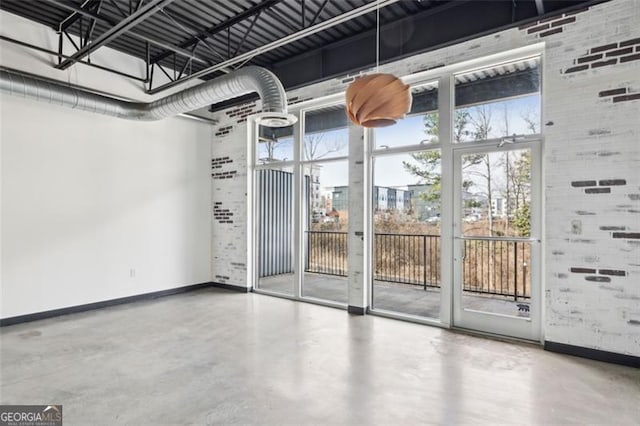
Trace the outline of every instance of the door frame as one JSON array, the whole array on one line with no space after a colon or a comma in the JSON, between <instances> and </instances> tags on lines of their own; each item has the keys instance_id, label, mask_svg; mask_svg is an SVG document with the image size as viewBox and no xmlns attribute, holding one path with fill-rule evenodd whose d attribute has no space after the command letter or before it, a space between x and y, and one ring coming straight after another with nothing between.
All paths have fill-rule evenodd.
<instances>
[{"instance_id":1,"label":"door frame","mask_svg":"<svg viewBox=\"0 0 640 426\"><path fill-rule=\"evenodd\" d=\"M453 148L453 220L453 252L452 265L453 269L452 292L452 327L534 341L542 341L542 316L543 310L542 289L543 285L542 274L542 165L543 139L538 135L508 145L496 146L496 140L460 145ZM464 254L462 244L465 239L462 234L462 178L461 159L463 155L513 151L521 149L531 149L531 237L508 239L531 243L531 285L530 318L518 317L466 309L462 305L462 271Z\"/></svg>"}]
</instances>

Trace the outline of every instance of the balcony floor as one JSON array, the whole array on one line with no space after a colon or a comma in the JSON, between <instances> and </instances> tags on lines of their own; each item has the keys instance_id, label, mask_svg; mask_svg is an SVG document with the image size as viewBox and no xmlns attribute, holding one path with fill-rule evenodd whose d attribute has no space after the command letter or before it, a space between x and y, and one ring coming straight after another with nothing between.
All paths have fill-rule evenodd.
<instances>
[{"instance_id":1,"label":"balcony floor","mask_svg":"<svg viewBox=\"0 0 640 426\"><path fill-rule=\"evenodd\" d=\"M373 302L373 309L389 311L429 318L439 318L440 308L440 289L436 287L428 287L425 291L422 286L417 286L390 282L374 281ZM323 274L305 273L303 284L303 297L307 297L347 304L347 278ZM468 309L507 315L526 317L530 316L528 312L520 312L518 304L530 305L528 299L516 301L501 296L466 293L463 296L463 306ZM283 274L260 279L258 288L263 290L291 295L293 286L293 274Z\"/></svg>"}]
</instances>

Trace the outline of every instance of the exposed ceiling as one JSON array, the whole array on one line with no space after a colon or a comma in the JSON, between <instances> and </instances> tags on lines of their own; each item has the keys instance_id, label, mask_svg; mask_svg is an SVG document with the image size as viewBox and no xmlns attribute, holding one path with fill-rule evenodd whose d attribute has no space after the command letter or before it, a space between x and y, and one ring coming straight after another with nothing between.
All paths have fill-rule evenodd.
<instances>
[{"instance_id":1,"label":"exposed ceiling","mask_svg":"<svg viewBox=\"0 0 640 426\"><path fill-rule=\"evenodd\" d=\"M379 33L381 63L429 50L571 9L581 8L600 1L560 0L397 0L201 0L1 0L0 8L43 24L59 32L61 42L71 47L71 40L65 33L81 36L83 41L75 47L78 52L54 65L62 69L75 65L74 60L87 61L92 51L104 45L148 61L149 81L154 73L165 73L173 82L162 85L147 81L147 92L156 93L196 76L207 80L244 64L254 64L273 69L288 89L371 66L376 62L376 39ZM272 43L340 17L362 7L375 6L377 2L388 5L380 9L378 34L376 11L371 11L318 32L290 42L284 41L271 50L257 54L250 53Z\"/></svg>"}]
</instances>

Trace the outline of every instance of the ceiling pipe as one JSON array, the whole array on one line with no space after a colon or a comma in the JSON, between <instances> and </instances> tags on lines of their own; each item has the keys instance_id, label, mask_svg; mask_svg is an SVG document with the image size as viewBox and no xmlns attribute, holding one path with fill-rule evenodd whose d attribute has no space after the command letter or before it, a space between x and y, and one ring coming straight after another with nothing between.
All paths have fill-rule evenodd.
<instances>
[{"instance_id":1,"label":"ceiling pipe","mask_svg":"<svg viewBox=\"0 0 640 426\"><path fill-rule=\"evenodd\" d=\"M261 67L249 66L220 77L149 103L130 102L101 95L65 85L61 83L56 83L13 70L0 69L0 91L12 95L76 109L132 120L145 121L159 120L191 111L252 92L257 92L262 101L262 112L254 116L260 124L270 127L283 127L293 124L296 120L295 116L287 113L287 104L285 91L279 79L271 72Z\"/></svg>"}]
</instances>

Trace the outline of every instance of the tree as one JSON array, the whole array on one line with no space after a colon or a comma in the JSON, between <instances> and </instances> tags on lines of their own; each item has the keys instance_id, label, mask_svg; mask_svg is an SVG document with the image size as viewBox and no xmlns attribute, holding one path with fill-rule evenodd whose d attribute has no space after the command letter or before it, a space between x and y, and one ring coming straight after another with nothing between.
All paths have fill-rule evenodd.
<instances>
[{"instance_id":1,"label":"tree","mask_svg":"<svg viewBox=\"0 0 640 426\"><path fill-rule=\"evenodd\" d=\"M505 154L506 159L505 163L507 178L507 205L514 213L516 222L514 226L519 235L526 236L530 235L530 198L531 176L531 152L528 150L510 152L508 150ZM534 110L528 110L521 113L520 116L524 122L529 133L534 134L538 133L539 121L539 114ZM508 122L505 131L505 135L509 135Z\"/></svg>"},{"instance_id":2,"label":"tree","mask_svg":"<svg viewBox=\"0 0 640 426\"><path fill-rule=\"evenodd\" d=\"M427 189L421 194L421 198L426 201L436 203L439 207L441 188L441 154L440 150L431 150L417 153L411 155L413 162L403 161L403 166L406 171L419 178L420 182L427 185ZM469 134L467 127L469 123L469 113L465 111L457 110L454 119L453 138L456 143L461 142L465 136ZM433 143L438 141L439 137L439 129L438 125L439 119L438 112L426 113L423 119L424 127L424 131L428 137L425 141ZM473 183L470 181L463 181L463 189L467 191ZM462 167L464 168L470 166L476 160L472 159Z\"/></svg>"},{"instance_id":3,"label":"tree","mask_svg":"<svg viewBox=\"0 0 640 426\"><path fill-rule=\"evenodd\" d=\"M511 190L513 187L513 185L510 186L510 176L512 168L511 165L510 152L507 150L504 155L504 163L506 170L506 188L505 192L506 206L506 216L504 230L505 234L508 235L509 229L509 216L511 205ZM506 102L503 106L503 136L510 136L510 127L509 112Z\"/></svg>"},{"instance_id":4,"label":"tree","mask_svg":"<svg viewBox=\"0 0 640 426\"><path fill-rule=\"evenodd\" d=\"M480 164L484 167L478 168L474 168L470 173L482 178L486 183L487 211L489 236L492 236L494 232L493 225L493 219L492 210L493 198L492 191L493 193L492 168L491 159L489 154L475 155L464 156L474 158L474 164ZM492 110L490 106L482 105L474 108L474 114L470 115L470 122L474 129L472 133L475 140L486 140L491 132Z\"/></svg>"},{"instance_id":5,"label":"tree","mask_svg":"<svg viewBox=\"0 0 640 426\"><path fill-rule=\"evenodd\" d=\"M257 148L259 156L258 160L264 164L281 161L293 160L292 156L293 150L293 136L290 129L282 128L271 128L260 126L260 129L258 137L258 146Z\"/></svg>"},{"instance_id":6,"label":"tree","mask_svg":"<svg viewBox=\"0 0 640 426\"><path fill-rule=\"evenodd\" d=\"M347 138L337 136L327 140L327 133L316 133L314 134L309 134L305 135L303 148L304 152L304 159L313 161L314 160L322 159L331 153L338 152L344 148L347 144Z\"/></svg>"},{"instance_id":7,"label":"tree","mask_svg":"<svg viewBox=\"0 0 640 426\"><path fill-rule=\"evenodd\" d=\"M512 185L514 197L515 227L520 236L530 236L530 208L531 186L531 154L530 150L522 150L512 163L508 177Z\"/></svg>"},{"instance_id":8,"label":"tree","mask_svg":"<svg viewBox=\"0 0 640 426\"><path fill-rule=\"evenodd\" d=\"M259 141L263 144L266 149L267 156L259 159L262 161L265 162L270 162L275 160L275 151L280 141L274 131L269 137L260 137Z\"/></svg>"},{"instance_id":9,"label":"tree","mask_svg":"<svg viewBox=\"0 0 640 426\"><path fill-rule=\"evenodd\" d=\"M514 210L516 211L529 200L530 196L531 168L531 155L529 150L524 150L519 153L512 162L508 176L512 186L515 206Z\"/></svg>"},{"instance_id":10,"label":"tree","mask_svg":"<svg viewBox=\"0 0 640 426\"><path fill-rule=\"evenodd\" d=\"M538 112L534 110L530 109L520 114L521 118L525 122L527 130L532 134L538 134L538 126L540 122L540 117Z\"/></svg>"},{"instance_id":11,"label":"tree","mask_svg":"<svg viewBox=\"0 0 640 426\"><path fill-rule=\"evenodd\" d=\"M347 139L344 137L342 132L337 135L333 134L331 139L327 138L328 133L320 132L322 133L306 134L304 140L303 148L305 160L318 160L334 152L338 152L344 148L347 144ZM308 211L310 223L313 223L313 216L320 213L316 208L316 204L312 201L316 198L316 185L319 186L320 182L316 182L315 173L316 168L312 165L307 168L310 181L308 199L310 203Z\"/></svg>"},{"instance_id":12,"label":"tree","mask_svg":"<svg viewBox=\"0 0 640 426\"><path fill-rule=\"evenodd\" d=\"M518 236L529 237L531 234L531 219L530 202L526 202L516 211L515 216L515 226L518 232Z\"/></svg>"}]
</instances>

